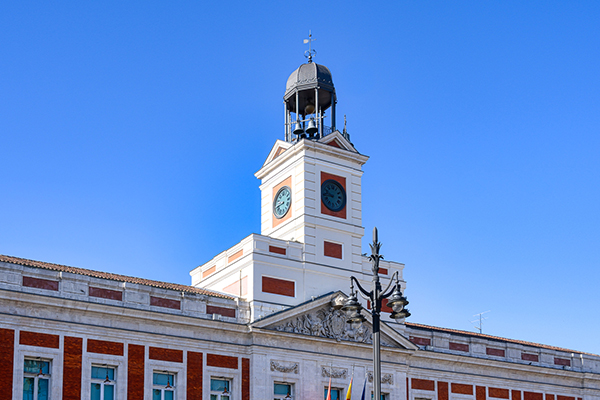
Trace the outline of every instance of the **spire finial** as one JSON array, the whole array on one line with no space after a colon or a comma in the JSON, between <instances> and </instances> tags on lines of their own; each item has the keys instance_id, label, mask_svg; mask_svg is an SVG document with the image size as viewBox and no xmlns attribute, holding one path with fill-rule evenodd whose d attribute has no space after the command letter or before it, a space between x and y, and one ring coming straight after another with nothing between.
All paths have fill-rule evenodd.
<instances>
[{"instance_id":1,"label":"spire finial","mask_svg":"<svg viewBox=\"0 0 600 400\"><path fill-rule=\"evenodd\" d=\"M312 49L312 41L313 41L317 40L312 38L311 30L309 30L309 37L308 39L304 39L303 42L305 44L309 44L309 50L305 51L304 56L309 59L308 60L308 64L312 62L312 57L316 54L316 50Z\"/></svg>"}]
</instances>

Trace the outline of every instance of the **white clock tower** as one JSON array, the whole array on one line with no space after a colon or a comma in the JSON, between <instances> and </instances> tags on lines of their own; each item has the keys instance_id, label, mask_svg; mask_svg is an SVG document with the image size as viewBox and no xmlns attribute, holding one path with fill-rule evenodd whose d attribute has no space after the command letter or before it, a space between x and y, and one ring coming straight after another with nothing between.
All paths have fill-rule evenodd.
<instances>
[{"instance_id":1,"label":"white clock tower","mask_svg":"<svg viewBox=\"0 0 600 400\"><path fill-rule=\"evenodd\" d=\"M367 286L371 280L371 263L361 254L363 237L361 188L362 166L369 159L354 148L345 129L341 132L336 129L335 118L336 96L331 73L327 67L312 62L311 56L308 63L303 64L288 77L284 99L285 109L284 140L277 140L263 165L255 175L261 182L261 235L254 234L192 271L192 284L242 297L251 303L252 320L337 290L349 292L349 278L352 274ZM398 270L401 280L403 264L382 261L380 273L383 282Z\"/></svg>"}]
</instances>

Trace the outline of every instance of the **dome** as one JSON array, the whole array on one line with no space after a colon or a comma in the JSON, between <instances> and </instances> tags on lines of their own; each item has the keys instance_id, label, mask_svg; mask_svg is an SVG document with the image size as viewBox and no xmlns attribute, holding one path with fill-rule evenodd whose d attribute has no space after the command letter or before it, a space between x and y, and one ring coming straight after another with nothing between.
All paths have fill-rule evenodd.
<instances>
[{"instance_id":1,"label":"dome","mask_svg":"<svg viewBox=\"0 0 600 400\"><path fill-rule=\"evenodd\" d=\"M302 90L309 89L313 89L317 87L331 91L334 91L334 87L331 73L327 67L322 65L310 62L310 63L303 64L290 75L287 81L284 99L289 98L295 89Z\"/></svg>"}]
</instances>

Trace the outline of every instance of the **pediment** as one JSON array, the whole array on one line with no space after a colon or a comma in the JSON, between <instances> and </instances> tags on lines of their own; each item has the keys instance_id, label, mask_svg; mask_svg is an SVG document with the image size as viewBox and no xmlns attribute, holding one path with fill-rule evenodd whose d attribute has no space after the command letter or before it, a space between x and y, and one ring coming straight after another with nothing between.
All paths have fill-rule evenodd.
<instances>
[{"instance_id":1,"label":"pediment","mask_svg":"<svg viewBox=\"0 0 600 400\"><path fill-rule=\"evenodd\" d=\"M353 329L346 321L345 314L339 308L347 297L344 293L338 291L320 297L292 308L276 313L253 323L252 327L289 333L324 338L339 341L347 341L372 344L372 321L370 313L363 310L363 314L367 320L362 325L359 329ZM381 345L385 347L390 347L417 350L417 346L385 323L381 323L380 337Z\"/></svg>"},{"instance_id":2,"label":"pediment","mask_svg":"<svg viewBox=\"0 0 600 400\"><path fill-rule=\"evenodd\" d=\"M343 134L338 131L335 131L323 137L318 140L318 142L327 145L356 153L359 153L354 147L349 141L349 140L345 138Z\"/></svg>"},{"instance_id":3,"label":"pediment","mask_svg":"<svg viewBox=\"0 0 600 400\"><path fill-rule=\"evenodd\" d=\"M279 156L292 146L292 143L280 140L277 140L276 142L269 153L269 154L266 160L263 165L266 165L273 160Z\"/></svg>"}]
</instances>

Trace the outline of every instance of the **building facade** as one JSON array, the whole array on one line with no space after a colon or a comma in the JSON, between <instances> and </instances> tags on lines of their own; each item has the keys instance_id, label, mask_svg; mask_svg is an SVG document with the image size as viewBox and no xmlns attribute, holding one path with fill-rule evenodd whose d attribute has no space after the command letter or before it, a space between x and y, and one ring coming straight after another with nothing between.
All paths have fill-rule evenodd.
<instances>
[{"instance_id":1,"label":"building facade","mask_svg":"<svg viewBox=\"0 0 600 400\"><path fill-rule=\"evenodd\" d=\"M261 234L253 234L191 271L191 286L173 284L0 255L0 399L182 400L323 399L330 384L332 399L344 398L353 378L353 399L358 399L366 380L368 394L372 375L372 327L369 314L362 311L367 321L361 326L350 326L340 308L347 296L337 289L348 287L350 275L366 286L371 282L371 262L361 253L363 237L361 187L362 167L369 159L357 151L345 129L336 130L335 109L337 99L330 70L309 60L289 76L285 92L284 140L277 140L256 176L261 182ZM600 400L600 357L593 354L480 334L391 320L381 325L382 397L386 400ZM395 273L404 291L403 263L381 261L379 275L385 286Z\"/></svg>"}]
</instances>

